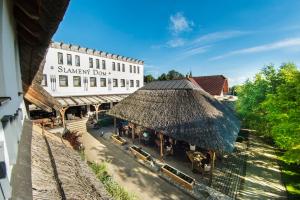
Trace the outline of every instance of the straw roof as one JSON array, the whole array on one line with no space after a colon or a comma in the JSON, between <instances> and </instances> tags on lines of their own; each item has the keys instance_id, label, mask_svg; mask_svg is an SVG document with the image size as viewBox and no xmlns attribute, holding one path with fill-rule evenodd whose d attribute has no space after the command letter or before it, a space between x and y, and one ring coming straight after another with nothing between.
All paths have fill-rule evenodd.
<instances>
[{"instance_id":1,"label":"straw roof","mask_svg":"<svg viewBox=\"0 0 300 200\"><path fill-rule=\"evenodd\" d=\"M203 148L210 149L220 152L230 152L233 150L235 141L240 128L240 124L234 113L224 105L205 91L199 86L186 79L181 80L159 81L150 83L141 88L120 102L111 109L108 114L157 131L162 131L164 134L176 139L185 141Z\"/></svg>"},{"instance_id":2,"label":"straw roof","mask_svg":"<svg viewBox=\"0 0 300 200\"><path fill-rule=\"evenodd\" d=\"M33 103L42 109L48 111L52 111L52 107L57 110L61 108L61 105L43 88L38 86L42 80L42 73L44 66L46 54L53 35L56 31L64 15L69 3L69 0L49 0L45 1L35 0L13 0L12 2L14 18L16 25L16 32L18 41L19 57L23 90L25 98L32 103Z\"/></svg>"}]
</instances>

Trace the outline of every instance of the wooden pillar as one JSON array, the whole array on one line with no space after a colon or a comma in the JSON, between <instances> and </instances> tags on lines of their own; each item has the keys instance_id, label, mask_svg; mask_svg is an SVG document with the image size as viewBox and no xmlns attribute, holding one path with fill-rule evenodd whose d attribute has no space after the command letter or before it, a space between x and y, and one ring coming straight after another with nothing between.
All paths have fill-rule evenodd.
<instances>
[{"instance_id":1,"label":"wooden pillar","mask_svg":"<svg viewBox=\"0 0 300 200\"><path fill-rule=\"evenodd\" d=\"M99 108L101 104L95 104L91 106L94 106L95 110L96 119L98 122L98 116Z\"/></svg>"},{"instance_id":2,"label":"wooden pillar","mask_svg":"<svg viewBox=\"0 0 300 200\"><path fill-rule=\"evenodd\" d=\"M141 127L139 125L139 129L138 127L137 131L139 142L140 145L141 141Z\"/></svg>"},{"instance_id":3,"label":"wooden pillar","mask_svg":"<svg viewBox=\"0 0 300 200\"><path fill-rule=\"evenodd\" d=\"M135 134L135 126L136 125L132 124L132 141L134 144Z\"/></svg>"},{"instance_id":4,"label":"wooden pillar","mask_svg":"<svg viewBox=\"0 0 300 200\"><path fill-rule=\"evenodd\" d=\"M61 115L62 120L62 124L64 128L66 128L65 117L65 113L68 108L69 107L64 107L59 110L59 111Z\"/></svg>"},{"instance_id":5,"label":"wooden pillar","mask_svg":"<svg viewBox=\"0 0 300 200\"><path fill-rule=\"evenodd\" d=\"M114 134L117 134L116 119L116 117L114 117Z\"/></svg>"},{"instance_id":6,"label":"wooden pillar","mask_svg":"<svg viewBox=\"0 0 300 200\"><path fill-rule=\"evenodd\" d=\"M215 165L215 153L216 152L212 151L210 152L211 160L210 166L211 164L210 172L209 185L213 184L212 183L213 169L214 171Z\"/></svg>"},{"instance_id":7,"label":"wooden pillar","mask_svg":"<svg viewBox=\"0 0 300 200\"><path fill-rule=\"evenodd\" d=\"M163 138L163 134L162 133L158 133L160 134L160 156L162 160L163 158L163 153L164 145Z\"/></svg>"}]
</instances>

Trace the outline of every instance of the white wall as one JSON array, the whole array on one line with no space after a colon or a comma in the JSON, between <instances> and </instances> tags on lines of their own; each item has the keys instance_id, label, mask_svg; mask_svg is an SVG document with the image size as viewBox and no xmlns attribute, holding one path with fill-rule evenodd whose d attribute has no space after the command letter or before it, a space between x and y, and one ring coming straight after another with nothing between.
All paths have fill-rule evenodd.
<instances>
[{"instance_id":1,"label":"white wall","mask_svg":"<svg viewBox=\"0 0 300 200\"><path fill-rule=\"evenodd\" d=\"M144 66L141 64L139 64L112 59L68 50L50 47L46 57L46 61L43 73L47 75L47 86L43 87L53 96L69 96L92 95L121 94L126 94L131 93L135 91L139 88L143 86L143 82ZM68 87L59 87L59 75L68 75ZM134 87L121 87L120 79L128 80L130 85L130 80L134 80ZM73 76L81 76L81 87L73 87ZM56 90L51 89L50 77L54 75L56 78ZM89 77L96 77L97 81L97 87L90 87ZM140 71L135 73L130 73L129 69L129 65L135 66L139 66ZM109 87L108 83L108 79L111 79L111 86L114 79L118 79L118 87ZM112 62L116 62L116 69L117 67L117 63L120 63L121 71L112 71ZM100 78L107 78L107 83L106 87L100 87ZM63 64L58 64L58 52L63 53ZM72 54L72 66L67 65L67 54ZM75 55L80 55L80 66L75 66ZM88 77L88 87L86 91L83 82L83 77ZM89 57L93 58L93 68L89 68ZM96 59L99 59L100 63L100 69L96 69ZM106 65L106 69L102 69L102 60L105 60ZM69 68L71 70L77 70L77 74L68 72ZM78 70L84 70L87 72L84 74L80 74ZM125 72L122 72L122 64L125 64ZM59 68L63 68L67 71L59 72ZM136 87L136 80L139 80L139 87Z\"/></svg>"},{"instance_id":2,"label":"white wall","mask_svg":"<svg viewBox=\"0 0 300 200\"><path fill-rule=\"evenodd\" d=\"M26 115L26 111L22 95L18 96L18 92L22 92L21 77L17 42L12 9L12 1L8 0L0 0L0 97L11 97L10 101L0 106L0 120L5 116L13 116L18 112L18 116L13 118L14 120L9 121L4 128L2 122L0 122L0 161L5 161L7 172L7 177L3 179L0 179L0 183L6 199L10 198L11 192L10 183L11 175L11 171L16 161L18 148L18 143L22 130L23 122ZM0 198L2 197L2 193L0 193Z\"/></svg>"}]
</instances>

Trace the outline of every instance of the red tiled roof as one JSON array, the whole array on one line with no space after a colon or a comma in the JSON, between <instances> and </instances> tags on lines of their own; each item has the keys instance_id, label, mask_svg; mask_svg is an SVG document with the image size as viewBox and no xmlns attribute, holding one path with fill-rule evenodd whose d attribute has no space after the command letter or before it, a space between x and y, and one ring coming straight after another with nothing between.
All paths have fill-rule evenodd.
<instances>
[{"instance_id":1,"label":"red tiled roof","mask_svg":"<svg viewBox=\"0 0 300 200\"><path fill-rule=\"evenodd\" d=\"M207 76L193 77L189 78L194 84L195 82L207 92L211 94L212 95L221 95L221 94L223 90L225 94L226 93L228 92L228 83L227 78L226 78L222 75L215 75L211 76Z\"/></svg>"}]
</instances>

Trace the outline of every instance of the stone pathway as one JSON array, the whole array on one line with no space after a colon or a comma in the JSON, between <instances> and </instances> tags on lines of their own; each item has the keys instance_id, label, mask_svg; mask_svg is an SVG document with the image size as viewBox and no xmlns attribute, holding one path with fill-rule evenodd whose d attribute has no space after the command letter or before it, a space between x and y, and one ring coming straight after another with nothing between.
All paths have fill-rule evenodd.
<instances>
[{"instance_id":1,"label":"stone pathway","mask_svg":"<svg viewBox=\"0 0 300 200\"><path fill-rule=\"evenodd\" d=\"M132 157L126 154L120 149L115 146L115 144L112 144L110 139L99 137L99 133L90 131L91 134L85 132L82 137L82 141L85 147L85 153L89 161L93 161L97 162L108 161L108 168L109 174L113 176L113 179L121 185L128 191L135 194L139 199L146 200L169 200L171 199L178 200L182 199L187 200L193 199L192 197L184 193L180 190L174 186L164 180L159 178L157 174L145 168L145 167L134 161Z\"/></svg>"},{"instance_id":2,"label":"stone pathway","mask_svg":"<svg viewBox=\"0 0 300 200\"><path fill-rule=\"evenodd\" d=\"M275 153L275 148L271 146L264 143L260 138L250 134L249 137L249 147L246 153L247 153L246 173L242 187L238 194L237 199L249 200L278 199L286 199L286 189L281 180L281 174L279 166L277 162L277 157Z\"/></svg>"}]
</instances>

